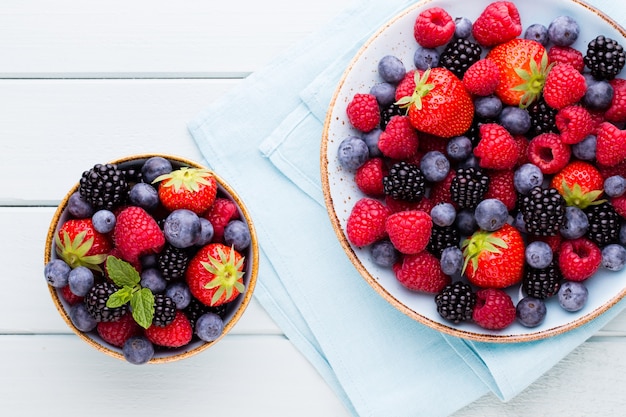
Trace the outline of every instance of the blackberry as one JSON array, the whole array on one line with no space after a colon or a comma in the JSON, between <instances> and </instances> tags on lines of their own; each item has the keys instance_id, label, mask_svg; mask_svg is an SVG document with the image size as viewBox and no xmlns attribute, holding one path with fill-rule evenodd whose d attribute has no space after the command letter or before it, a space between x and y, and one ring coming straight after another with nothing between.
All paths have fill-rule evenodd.
<instances>
[{"instance_id":1,"label":"blackberry","mask_svg":"<svg viewBox=\"0 0 626 417\"><path fill-rule=\"evenodd\" d=\"M467 209L474 209L483 198L488 189L489 183L489 177L483 173L481 169L476 167L468 167L466 168L458 168L455 176L452 180L450 188L452 200L455 202L460 210Z\"/></svg>"},{"instance_id":2,"label":"blackberry","mask_svg":"<svg viewBox=\"0 0 626 417\"><path fill-rule=\"evenodd\" d=\"M566 205L565 201L555 188L543 188L536 186L530 190L528 194L523 197L520 206L520 210L522 214L526 230L529 234L537 236L553 236L557 235L565 220Z\"/></svg>"},{"instance_id":3,"label":"blackberry","mask_svg":"<svg viewBox=\"0 0 626 417\"><path fill-rule=\"evenodd\" d=\"M176 306L173 300L169 297L163 294L154 294L154 314L152 323L157 326L164 327L170 324L174 321L177 311Z\"/></svg>"},{"instance_id":4,"label":"blackberry","mask_svg":"<svg viewBox=\"0 0 626 417\"><path fill-rule=\"evenodd\" d=\"M128 304L114 308L110 308L106 306L107 301L111 295L119 289L116 286L108 281L104 281L93 286L87 294L84 299L85 306L89 314L98 322L114 322L119 320L128 310Z\"/></svg>"},{"instance_id":5,"label":"blackberry","mask_svg":"<svg viewBox=\"0 0 626 417\"><path fill-rule=\"evenodd\" d=\"M610 80L620 73L626 62L626 55L622 46L616 40L600 35L588 43L586 54L583 59L585 64L589 69L594 78L601 80Z\"/></svg>"},{"instance_id":6,"label":"blackberry","mask_svg":"<svg viewBox=\"0 0 626 417\"><path fill-rule=\"evenodd\" d=\"M440 226L433 224L429 242L427 246L427 250L436 257L440 258L443 251L447 248L453 246L458 246L460 241L460 234L458 228L454 226Z\"/></svg>"},{"instance_id":7,"label":"blackberry","mask_svg":"<svg viewBox=\"0 0 626 417\"><path fill-rule=\"evenodd\" d=\"M586 236L592 241L601 247L605 246L612 243L619 243L619 236L621 224L619 215L614 208L609 202L606 201L599 204L590 206L584 210L589 222L589 227Z\"/></svg>"},{"instance_id":8,"label":"blackberry","mask_svg":"<svg viewBox=\"0 0 626 417\"><path fill-rule=\"evenodd\" d=\"M166 281L174 281L183 279L190 259L190 255L187 249L174 247L171 244L167 244L158 257L157 262L158 267Z\"/></svg>"},{"instance_id":9,"label":"blackberry","mask_svg":"<svg viewBox=\"0 0 626 417\"><path fill-rule=\"evenodd\" d=\"M114 164L98 164L83 173L79 183L79 191L81 196L93 206L95 211L102 209L112 210L125 202L128 194L129 188L124 172Z\"/></svg>"},{"instance_id":10,"label":"blackberry","mask_svg":"<svg viewBox=\"0 0 626 417\"><path fill-rule=\"evenodd\" d=\"M380 109L381 120L380 121L380 129L384 130L392 117L397 116L405 115L405 111L398 105L393 103L389 105Z\"/></svg>"},{"instance_id":11,"label":"blackberry","mask_svg":"<svg viewBox=\"0 0 626 417\"><path fill-rule=\"evenodd\" d=\"M384 190L385 194L396 200L413 201L419 201L425 195L425 177L418 166L404 161L400 161L391 166L387 175L383 179Z\"/></svg>"},{"instance_id":12,"label":"blackberry","mask_svg":"<svg viewBox=\"0 0 626 417\"><path fill-rule=\"evenodd\" d=\"M199 301L195 298L192 298L189 304L183 311L187 317L191 324L193 329L195 327L195 323L198 318L204 314L210 312L214 313L218 315L223 319L225 319L226 313L231 303L227 303L214 307L210 307L205 305Z\"/></svg>"},{"instance_id":13,"label":"blackberry","mask_svg":"<svg viewBox=\"0 0 626 417\"><path fill-rule=\"evenodd\" d=\"M541 97L530 104L527 108L527 110L530 116L530 121L531 125L530 132L533 137L544 133L557 133L559 132L555 122L555 118L558 110L548 106L543 97Z\"/></svg>"},{"instance_id":14,"label":"blackberry","mask_svg":"<svg viewBox=\"0 0 626 417\"><path fill-rule=\"evenodd\" d=\"M558 293L563 277L557 265L557 261L553 261L545 268L538 269L527 265L525 269L522 284L524 290L528 296L540 299L546 299Z\"/></svg>"},{"instance_id":15,"label":"blackberry","mask_svg":"<svg viewBox=\"0 0 626 417\"><path fill-rule=\"evenodd\" d=\"M469 284L460 281L456 281L446 286L440 293L435 296L435 301L437 306L437 310L441 317L458 324L463 321L471 320L474 307L476 303L476 296Z\"/></svg>"},{"instance_id":16,"label":"blackberry","mask_svg":"<svg viewBox=\"0 0 626 417\"><path fill-rule=\"evenodd\" d=\"M440 57L439 66L447 69L454 73L461 80L465 72L470 66L481 58L482 49L478 43L465 39L457 38L446 46Z\"/></svg>"}]
</instances>

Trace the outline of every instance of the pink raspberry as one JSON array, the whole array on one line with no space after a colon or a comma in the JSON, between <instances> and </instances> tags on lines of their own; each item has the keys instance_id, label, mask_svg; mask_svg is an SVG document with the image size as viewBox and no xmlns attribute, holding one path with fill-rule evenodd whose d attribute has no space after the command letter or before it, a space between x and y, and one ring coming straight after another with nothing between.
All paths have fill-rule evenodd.
<instances>
[{"instance_id":1,"label":"pink raspberry","mask_svg":"<svg viewBox=\"0 0 626 417\"><path fill-rule=\"evenodd\" d=\"M571 150L568 144L563 143L559 135L555 133L543 133L531 139L528 148L528 157L531 162L539 167L543 174L555 174L565 167L569 161L571 156Z\"/></svg>"},{"instance_id":2,"label":"pink raspberry","mask_svg":"<svg viewBox=\"0 0 626 417\"><path fill-rule=\"evenodd\" d=\"M387 169L382 158L371 158L365 162L362 166L358 168L355 174L355 182L358 188L366 195L374 197L380 197L384 195L383 177L387 174Z\"/></svg>"},{"instance_id":3,"label":"pink raspberry","mask_svg":"<svg viewBox=\"0 0 626 417\"><path fill-rule=\"evenodd\" d=\"M465 87L470 93L479 96L488 96L494 92L500 81L500 73L497 65L490 59L481 59L470 66L465 73L462 80Z\"/></svg>"},{"instance_id":4,"label":"pink raspberry","mask_svg":"<svg viewBox=\"0 0 626 417\"><path fill-rule=\"evenodd\" d=\"M370 94L357 93L350 102L347 107L347 115L349 120L353 127L362 132L368 132L379 126L380 120L380 113L376 97Z\"/></svg>"},{"instance_id":5,"label":"pink raspberry","mask_svg":"<svg viewBox=\"0 0 626 417\"><path fill-rule=\"evenodd\" d=\"M390 213L388 208L376 199L365 197L356 202L349 215L346 227L347 238L353 246L361 247L369 245L386 236L385 226L385 222Z\"/></svg>"},{"instance_id":6,"label":"pink raspberry","mask_svg":"<svg viewBox=\"0 0 626 417\"><path fill-rule=\"evenodd\" d=\"M518 37L522 32L522 27L519 12L514 3L507 1L497 1L488 5L474 22L472 32L477 42L482 45L487 47L491 47Z\"/></svg>"},{"instance_id":7,"label":"pink raspberry","mask_svg":"<svg viewBox=\"0 0 626 417\"><path fill-rule=\"evenodd\" d=\"M473 319L476 324L483 328L491 330L498 330L503 329L512 324L516 316L516 308L510 296L504 290L491 288L478 290L476 294L477 298L473 313Z\"/></svg>"},{"instance_id":8,"label":"pink raspberry","mask_svg":"<svg viewBox=\"0 0 626 417\"><path fill-rule=\"evenodd\" d=\"M378 147L384 156L394 159L408 159L414 156L418 150L419 140L417 131L412 126L407 116L393 116L390 120L385 129L379 136Z\"/></svg>"},{"instance_id":9,"label":"pink raspberry","mask_svg":"<svg viewBox=\"0 0 626 417\"><path fill-rule=\"evenodd\" d=\"M432 7L421 12L416 19L414 26L414 37L418 44L425 48L435 48L443 45L450 41L455 31L455 25L454 20L447 11L439 7Z\"/></svg>"},{"instance_id":10,"label":"pink raspberry","mask_svg":"<svg viewBox=\"0 0 626 417\"><path fill-rule=\"evenodd\" d=\"M584 68L584 59L582 53L578 50L572 47L568 46L563 46L553 45L548 51L548 55L549 63L567 63L571 65L580 72L582 72Z\"/></svg>"},{"instance_id":11,"label":"pink raspberry","mask_svg":"<svg viewBox=\"0 0 626 417\"><path fill-rule=\"evenodd\" d=\"M584 107L577 105L570 105L558 111L555 117L555 123L560 132L563 143L571 145L578 143L587 137L592 131L594 127L594 122L591 115Z\"/></svg>"},{"instance_id":12,"label":"pink raspberry","mask_svg":"<svg viewBox=\"0 0 626 417\"><path fill-rule=\"evenodd\" d=\"M398 280L404 287L412 291L429 293L434 294L440 291L451 282L451 278L442 272L439 260L427 251L423 251L416 254L404 256L402 262L395 265L393 269Z\"/></svg>"}]
</instances>

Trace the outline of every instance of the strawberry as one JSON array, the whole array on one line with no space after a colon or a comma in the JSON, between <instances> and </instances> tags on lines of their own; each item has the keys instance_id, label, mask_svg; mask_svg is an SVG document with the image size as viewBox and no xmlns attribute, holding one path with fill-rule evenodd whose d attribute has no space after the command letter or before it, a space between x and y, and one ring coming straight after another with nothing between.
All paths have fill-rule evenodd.
<instances>
[{"instance_id":1,"label":"strawberry","mask_svg":"<svg viewBox=\"0 0 626 417\"><path fill-rule=\"evenodd\" d=\"M430 215L421 210L411 210L394 213L389 215L385 223L385 229L391 242L398 251L404 254L415 254L423 251L426 247L431 237L432 223Z\"/></svg>"},{"instance_id":2,"label":"strawberry","mask_svg":"<svg viewBox=\"0 0 626 417\"><path fill-rule=\"evenodd\" d=\"M136 267L140 264L139 259L140 256L159 253L165 244L165 238L163 233L155 219L142 208L135 206L130 206L122 210L118 215L115 227L113 231L113 239L116 248L121 258Z\"/></svg>"},{"instance_id":3,"label":"strawberry","mask_svg":"<svg viewBox=\"0 0 626 417\"><path fill-rule=\"evenodd\" d=\"M147 329L145 331L145 336L155 345L174 348L183 346L189 343L193 336L193 330L188 319L182 311L178 310L174 319L173 322L166 326L162 327L156 325L152 325Z\"/></svg>"},{"instance_id":4,"label":"strawberry","mask_svg":"<svg viewBox=\"0 0 626 417\"><path fill-rule=\"evenodd\" d=\"M393 269L397 280L406 288L412 291L431 293L437 293L451 282L451 278L442 272L439 260L433 255L427 251L423 251L419 253L404 256L402 262L395 265Z\"/></svg>"},{"instance_id":5,"label":"strawberry","mask_svg":"<svg viewBox=\"0 0 626 417\"><path fill-rule=\"evenodd\" d=\"M371 94L356 93L348 104L346 111L349 120L353 127L360 131L365 133L370 131L379 126L380 122L380 113L376 97Z\"/></svg>"},{"instance_id":6,"label":"strawberry","mask_svg":"<svg viewBox=\"0 0 626 417\"><path fill-rule=\"evenodd\" d=\"M607 121L615 123L621 123L626 122L626 79L620 78L615 78L609 81L610 84L613 88L613 96L610 107L603 113Z\"/></svg>"},{"instance_id":7,"label":"strawberry","mask_svg":"<svg viewBox=\"0 0 626 417\"><path fill-rule=\"evenodd\" d=\"M504 291L500 289L488 288L477 291L476 298L477 298L472 317L473 321L478 325L483 328L491 330L501 330L512 324L516 317L516 308L510 296Z\"/></svg>"},{"instance_id":8,"label":"strawberry","mask_svg":"<svg viewBox=\"0 0 626 417\"><path fill-rule=\"evenodd\" d=\"M201 248L190 261L185 274L186 281L193 296L206 306L215 307L233 301L237 296L245 291L243 279L244 275L243 269L245 258L235 249L220 243L211 243Z\"/></svg>"},{"instance_id":9,"label":"strawberry","mask_svg":"<svg viewBox=\"0 0 626 417\"><path fill-rule=\"evenodd\" d=\"M57 255L73 268L80 266L85 266L96 271L101 271L100 265L105 261L107 254L112 249L112 243L108 235L97 232L94 228L91 219L71 219L63 223L55 236L55 249Z\"/></svg>"},{"instance_id":10,"label":"strawberry","mask_svg":"<svg viewBox=\"0 0 626 417\"><path fill-rule=\"evenodd\" d=\"M443 45L449 42L453 37L455 30L455 25L454 20L447 11L439 7L431 7L421 12L417 17L414 24L414 37L418 44L425 48L435 48Z\"/></svg>"},{"instance_id":11,"label":"strawberry","mask_svg":"<svg viewBox=\"0 0 626 417\"><path fill-rule=\"evenodd\" d=\"M573 161L568 164L552 178L550 186L558 190L565 200L567 205L574 206L584 209L595 202L602 193L604 184L604 180L598 169L594 167L590 162L578 161Z\"/></svg>"},{"instance_id":12,"label":"strawberry","mask_svg":"<svg viewBox=\"0 0 626 417\"><path fill-rule=\"evenodd\" d=\"M515 165L519 158L519 148L513 136L502 126L495 123L485 123L480 126L479 131L480 141L473 151L475 156L479 158L479 164L481 168L498 169L509 169Z\"/></svg>"},{"instance_id":13,"label":"strawberry","mask_svg":"<svg viewBox=\"0 0 626 417\"><path fill-rule=\"evenodd\" d=\"M626 130L621 130L610 122L604 122L599 125L596 140L596 159L599 164L610 167L617 165L626 160Z\"/></svg>"},{"instance_id":14,"label":"strawberry","mask_svg":"<svg viewBox=\"0 0 626 417\"><path fill-rule=\"evenodd\" d=\"M543 96L546 103L551 107L555 109L560 109L576 103L584 97L587 87L585 78L579 71L570 64L566 63L558 63L551 68L546 77L543 92Z\"/></svg>"},{"instance_id":15,"label":"strawberry","mask_svg":"<svg viewBox=\"0 0 626 417\"><path fill-rule=\"evenodd\" d=\"M467 132L473 120L474 110L472 99L460 80L451 72L445 68L437 67L423 71L415 71L415 88L411 95L402 98L396 103L407 109L410 122L418 131L446 138L457 136Z\"/></svg>"},{"instance_id":16,"label":"strawberry","mask_svg":"<svg viewBox=\"0 0 626 417\"><path fill-rule=\"evenodd\" d=\"M375 199L365 197L356 202L351 211L348 218L346 228L347 238L352 245L359 247L367 246L386 236L385 226L385 222L390 213L389 209L379 201Z\"/></svg>"},{"instance_id":17,"label":"strawberry","mask_svg":"<svg viewBox=\"0 0 626 417\"><path fill-rule=\"evenodd\" d=\"M567 63L571 65L578 71L582 73L584 68L584 59L582 53L578 50L572 47L568 46L563 46L553 45L548 51L548 56L550 64L563 63Z\"/></svg>"},{"instance_id":18,"label":"strawberry","mask_svg":"<svg viewBox=\"0 0 626 417\"><path fill-rule=\"evenodd\" d=\"M484 199L495 198L501 201L506 206L509 211L513 210L517 204L517 192L514 185L514 179L515 173L511 168L506 170L493 170L488 173L490 179L489 182L488 189L484 196Z\"/></svg>"},{"instance_id":19,"label":"strawberry","mask_svg":"<svg viewBox=\"0 0 626 417\"><path fill-rule=\"evenodd\" d=\"M472 33L477 42L484 46L489 47L506 42L520 35L522 31L521 19L517 8L514 3L507 1L496 1L489 4L480 14L473 24Z\"/></svg>"},{"instance_id":20,"label":"strawberry","mask_svg":"<svg viewBox=\"0 0 626 417\"><path fill-rule=\"evenodd\" d=\"M518 283L522 280L525 248L523 239L519 231L509 224L505 224L501 229L491 232L479 230L463 241L462 246L464 257L463 271L471 283L481 288L504 288Z\"/></svg>"},{"instance_id":21,"label":"strawberry","mask_svg":"<svg viewBox=\"0 0 626 417\"><path fill-rule=\"evenodd\" d=\"M481 59L471 65L466 71L463 76L462 81L469 93L479 96L487 96L493 94L500 82L500 74L498 66L490 59Z\"/></svg>"},{"instance_id":22,"label":"strawberry","mask_svg":"<svg viewBox=\"0 0 626 417\"><path fill-rule=\"evenodd\" d=\"M374 197L382 197L384 194L383 178L387 173L387 168L382 158L375 157L368 160L360 167L356 170L354 179L356 184L360 191L369 196Z\"/></svg>"},{"instance_id":23,"label":"strawberry","mask_svg":"<svg viewBox=\"0 0 626 417\"><path fill-rule=\"evenodd\" d=\"M573 281L583 281L590 277L597 271L600 266L602 258L602 254L600 248L589 239L583 237L572 240L564 240L559 248L558 261L558 265L565 279Z\"/></svg>"},{"instance_id":24,"label":"strawberry","mask_svg":"<svg viewBox=\"0 0 626 417\"><path fill-rule=\"evenodd\" d=\"M141 334L141 328L134 319L131 313L127 312L120 320L112 322L99 322L96 328L97 332L103 340L117 347L122 347L128 338Z\"/></svg>"},{"instance_id":25,"label":"strawberry","mask_svg":"<svg viewBox=\"0 0 626 417\"><path fill-rule=\"evenodd\" d=\"M234 202L229 199L221 197L217 197L212 206L202 216L210 221L214 230L214 241L220 242L222 240L225 226L232 220L239 218L239 213L237 207Z\"/></svg>"},{"instance_id":26,"label":"strawberry","mask_svg":"<svg viewBox=\"0 0 626 417\"><path fill-rule=\"evenodd\" d=\"M158 193L161 203L167 210L172 211L179 209L188 209L199 215L201 215L209 209L215 200L217 193L217 181L209 170L205 169L183 167L160 176L155 179L152 183L159 183Z\"/></svg>"},{"instance_id":27,"label":"strawberry","mask_svg":"<svg viewBox=\"0 0 626 417\"><path fill-rule=\"evenodd\" d=\"M580 142L593 132L594 122L591 115L587 109L579 105L570 105L559 110L555 117L555 123L560 133L562 142L570 145L575 144Z\"/></svg>"},{"instance_id":28,"label":"strawberry","mask_svg":"<svg viewBox=\"0 0 626 417\"><path fill-rule=\"evenodd\" d=\"M393 116L388 123L384 131L380 134L378 142L378 147L383 155L393 159L408 159L417 154L419 142L418 134L411 124L408 117L404 116Z\"/></svg>"},{"instance_id":29,"label":"strawberry","mask_svg":"<svg viewBox=\"0 0 626 417\"><path fill-rule=\"evenodd\" d=\"M562 142L559 135L554 133L543 133L530 140L528 147L528 157L530 162L538 166L543 174L553 174L564 168L570 160L571 154L571 150L570 146Z\"/></svg>"},{"instance_id":30,"label":"strawberry","mask_svg":"<svg viewBox=\"0 0 626 417\"><path fill-rule=\"evenodd\" d=\"M537 99L541 93L549 70L548 57L545 47L538 42L526 39L516 38L496 46L485 56L494 62L499 69L500 75L500 83L494 92L506 105L526 107Z\"/></svg>"}]
</instances>

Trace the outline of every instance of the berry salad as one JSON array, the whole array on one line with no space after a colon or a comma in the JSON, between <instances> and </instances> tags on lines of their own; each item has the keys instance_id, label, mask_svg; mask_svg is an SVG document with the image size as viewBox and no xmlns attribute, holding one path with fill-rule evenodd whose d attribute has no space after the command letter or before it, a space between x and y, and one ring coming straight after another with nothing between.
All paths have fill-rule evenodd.
<instances>
[{"instance_id":1,"label":"berry salad","mask_svg":"<svg viewBox=\"0 0 626 417\"><path fill-rule=\"evenodd\" d=\"M223 337L237 321L247 306L256 281L258 259L256 237L249 215L234 191L213 172L189 161L167 156L151 155L144 157L133 157L110 163L98 163L83 172L77 184L59 205L49 230L46 246L44 274L55 303L67 323L86 341L100 350L134 364L165 362L182 358L202 350Z\"/></svg>"},{"instance_id":2,"label":"berry salad","mask_svg":"<svg viewBox=\"0 0 626 417\"><path fill-rule=\"evenodd\" d=\"M530 335L535 339L562 332L594 317L624 296L624 277L619 273L626 265L626 107L626 79L621 72L626 62L622 34L599 13L592 13L591 24L580 9L570 15L548 2L546 11L556 10L554 16L528 12L532 7L509 1L476 2L448 10L434 2L410 9L377 34L355 58L332 103L326 123L323 147L328 145L328 161L321 157L326 201L342 246L370 284L404 313L451 334L497 342L500 336Z\"/></svg>"}]
</instances>

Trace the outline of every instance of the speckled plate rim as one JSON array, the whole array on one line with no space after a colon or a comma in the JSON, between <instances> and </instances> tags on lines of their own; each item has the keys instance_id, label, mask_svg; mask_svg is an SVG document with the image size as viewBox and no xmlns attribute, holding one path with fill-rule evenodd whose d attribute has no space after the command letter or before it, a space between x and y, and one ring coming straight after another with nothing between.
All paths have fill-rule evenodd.
<instances>
[{"instance_id":1,"label":"speckled plate rim","mask_svg":"<svg viewBox=\"0 0 626 417\"><path fill-rule=\"evenodd\" d=\"M449 3L444 0L423 0L404 9L375 32L363 45L352 59L342 75L333 95L324 122L321 143L320 162L321 180L325 203L333 229L345 253L361 276L380 296L405 315L425 325L443 333L464 339L481 342L502 343L514 343L535 341L561 334L577 328L595 319L626 297L626 286L607 301L564 324L540 328L519 334L511 333L508 329L498 332L467 329L460 326L437 321L419 312L402 302L382 285L363 264L355 249L348 241L334 203L333 188L330 181L329 158L336 158L335 154L329 157L330 132L334 123L349 123L336 115L337 107L345 85L356 64L363 59L370 46L396 23L410 15L417 15L422 9ZM626 32L624 28L599 9L580 0L554 0L570 6L578 6L600 18L622 37L622 43L626 38ZM477 12L481 11L490 1L480 1ZM626 274L621 274L623 279L626 279ZM519 1L514 1L520 8ZM453 9L449 9L453 15Z\"/></svg>"},{"instance_id":2,"label":"speckled plate rim","mask_svg":"<svg viewBox=\"0 0 626 417\"><path fill-rule=\"evenodd\" d=\"M172 362L193 356L205 350L214 345L229 333L244 313L252 298L258 275L258 269L259 255L257 234L249 211L239 196L231 186L217 174L211 170L210 171L218 183L218 189L227 194L234 200L238 207L241 215L246 221L250 231L251 243L248 252L251 259L246 263L250 266L246 276L246 291L242 296L241 303L224 325L223 331L220 337L211 342L197 341L185 347L168 351L155 355L147 364L158 364ZM87 334L77 329L72 322L64 302L60 297L57 289L49 285L47 286L54 304L62 318L75 334L88 344L97 350L120 360L126 360L120 350L100 343L101 339L96 335ZM51 220L45 243L44 266L52 259L54 248L54 237L59 228L59 224L71 194L78 190L80 184L76 183L60 202ZM199 168L207 168L198 163L186 158L168 154L151 153L133 155L113 160L109 162L115 164L133 163L153 157L163 157L178 165Z\"/></svg>"}]
</instances>

